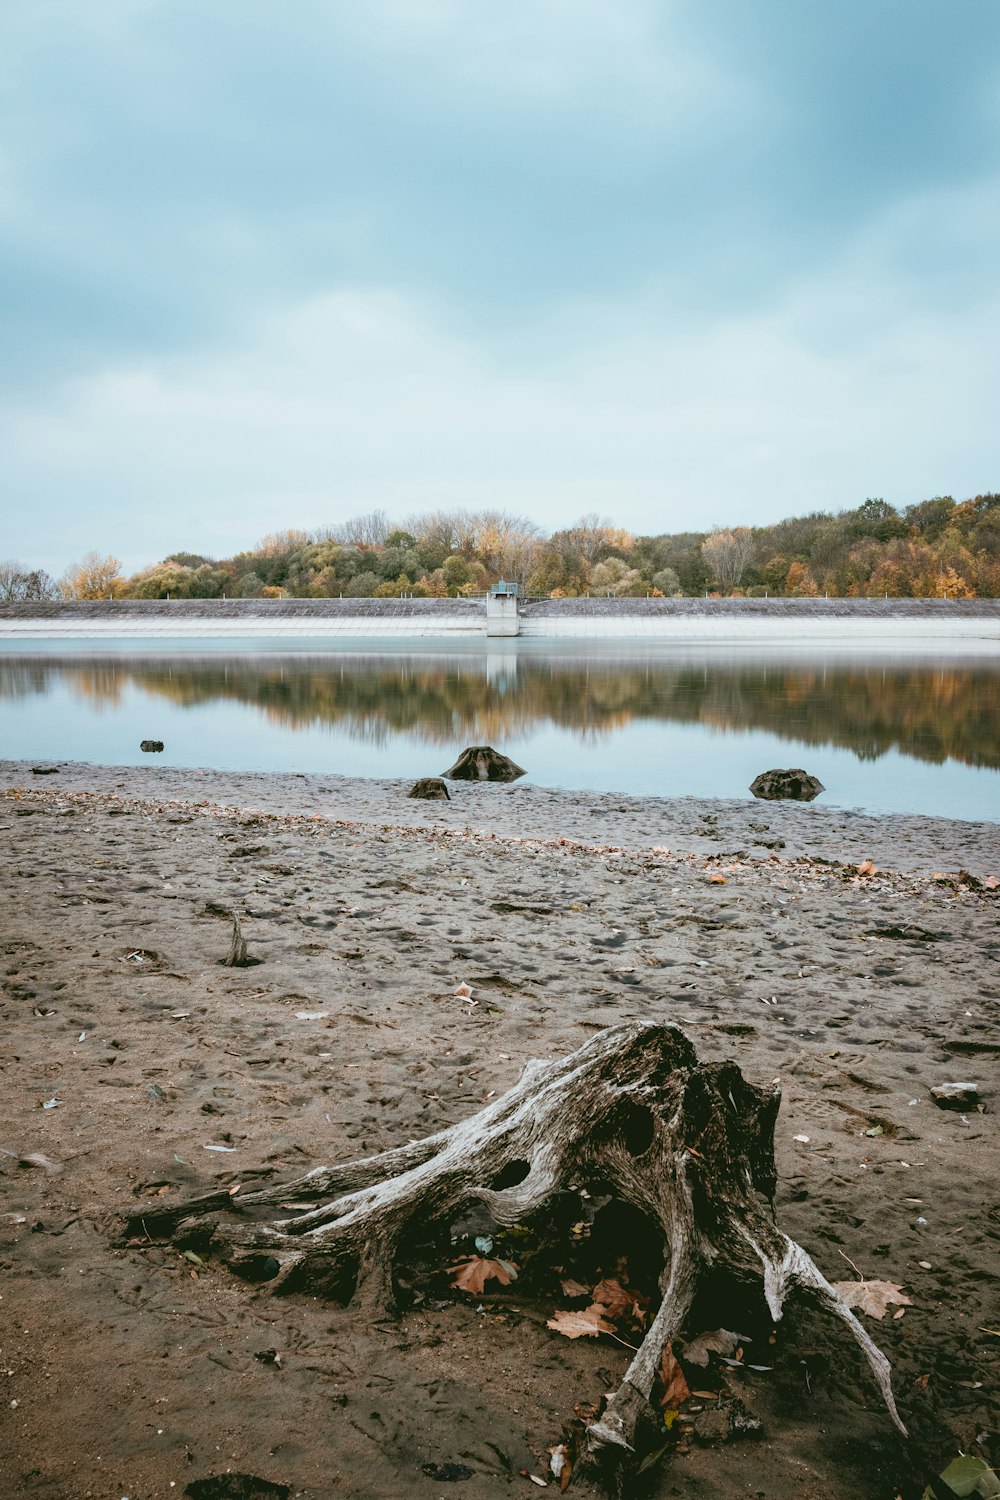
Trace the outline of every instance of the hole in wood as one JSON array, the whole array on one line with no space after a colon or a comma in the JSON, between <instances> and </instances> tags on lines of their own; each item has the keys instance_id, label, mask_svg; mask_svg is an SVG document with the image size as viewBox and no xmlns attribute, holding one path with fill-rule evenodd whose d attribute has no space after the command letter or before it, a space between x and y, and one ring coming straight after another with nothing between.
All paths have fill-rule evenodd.
<instances>
[{"instance_id":1,"label":"hole in wood","mask_svg":"<svg viewBox=\"0 0 1000 1500\"><path fill-rule=\"evenodd\" d=\"M490 1184L492 1191L501 1191L518 1185L526 1179L530 1171L530 1163L521 1159L516 1159L506 1165Z\"/></svg>"},{"instance_id":2,"label":"hole in wood","mask_svg":"<svg viewBox=\"0 0 1000 1500\"><path fill-rule=\"evenodd\" d=\"M647 1108L627 1099L622 1108L619 1124L620 1134L626 1149L633 1157L642 1156L652 1145L654 1133L654 1118L652 1112Z\"/></svg>"}]
</instances>

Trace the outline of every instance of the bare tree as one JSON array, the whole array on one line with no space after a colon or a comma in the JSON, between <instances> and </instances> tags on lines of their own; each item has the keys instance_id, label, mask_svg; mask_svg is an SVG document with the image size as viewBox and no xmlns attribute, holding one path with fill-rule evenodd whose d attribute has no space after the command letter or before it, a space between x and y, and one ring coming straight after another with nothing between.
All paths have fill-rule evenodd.
<instances>
[{"instance_id":1,"label":"bare tree","mask_svg":"<svg viewBox=\"0 0 1000 1500\"><path fill-rule=\"evenodd\" d=\"M22 564L15 560L0 560L0 600L17 600L23 597L23 585L26 574Z\"/></svg>"},{"instance_id":2,"label":"bare tree","mask_svg":"<svg viewBox=\"0 0 1000 1500\"><path fill-rule=\"evenodd\" d=\"M377 509L349 519L331 528L332 538L343 545L372 547L383 545L389 533L390 525L386 512Z\"/></svg>"},{"instance_id":3,"label":"bare tree","mask_svg":"<svg viewBox=\"0 0 1000 1500\"><path fill-rule=\"evenodd\" d=\"M749 563L753 552L753 539L751 531L743 526L731 529L716 528L701 545L702 554L722 592L730 593L738 586Z\"/></svg>"},{"instance_id":4,"label":"bare tree","mask_svg":"<svg viewBox=\"0 0 1000 1500\"><path fill-rule=\"evenodd\" d=\"M59 594L59 589L55 580L43 569L33 569L23 575L23 588L22 599L34 602L57 598Z\"/></svg>"}]
</instances>

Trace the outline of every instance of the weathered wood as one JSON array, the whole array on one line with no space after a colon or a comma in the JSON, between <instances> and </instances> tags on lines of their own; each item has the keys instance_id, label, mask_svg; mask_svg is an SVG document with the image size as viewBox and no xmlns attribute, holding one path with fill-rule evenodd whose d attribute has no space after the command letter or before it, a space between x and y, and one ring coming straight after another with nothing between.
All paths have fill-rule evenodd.
<instances>
[{"instance_id":1,"label":"weathered wood","mask_svg":"<svg viewBox=\"0 0 1000 1500\"><path fill-rule=\"evenodd\" d=\"M231 1197L222 1191L142 1216L145 1233L184 1237L195 1229L237 1269L287 1289L300 1277L342 1286L346 1277L354 1280L353 1300L371 1316L384 1316L392 1307L392 1270L409 1229L448 1220L474 1200L484 1204L499 1227L521 1223L542 1209L556 1193L596 1180L612 1184L619 1199L641 1211L663 1234L665 1259L659 1308L618 1390L588 1435L591 1455L628 1462L639 1422L647 1416L662 1350L684 1325L703 1268L726 1269L740 1279L761 1281L769 1312L779 1321L789 1291L798 1286L841 1319L866 1355L894 1423L904 1431L893 1399L888 1361L806 1252L776 1227L771 1209L775 1189L774 1128L781 1094L749 1084L734 1063L700 1064L690 1039L674 1024L631 1024L604 1030L567 1058L529 1063L517 1085L476 1115L430 1137L372 1157L311 1171L296 1180ZM261 1211L293 1199L322 1200L315 1209L259 1222ZM514 1186L492 1186L517 1163L524 1171Z\"/></svg>"},{"instance_id":2,"label":"weathered wood","mask_svg":"<svg viewBox=\"0 0 1000 1500\"><path fill-rule=\"evenodd\" d=\"M233 916L233 928L229 952L226 958L222 960L224 966L231 967L248 967L253 962L248 958L247 947L247 942L243 934L239 915L234 911Z\"/></svg>"}]
</instances>

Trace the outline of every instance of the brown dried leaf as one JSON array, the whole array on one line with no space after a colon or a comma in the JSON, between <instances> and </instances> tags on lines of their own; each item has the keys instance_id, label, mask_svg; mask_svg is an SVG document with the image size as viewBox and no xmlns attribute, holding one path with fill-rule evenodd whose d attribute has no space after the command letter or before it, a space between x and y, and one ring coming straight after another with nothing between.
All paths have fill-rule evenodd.
<instances>
[{"instance_id":1,"label":"brown dried leaf","mask_svg":"<svg viewBox=\"0 0 1000 1500\"><path fill-rule=\"evenodd\" d=\"M707 877L707 883L714 884L726 884L726 878L722 874L714 873Z\"/></svg>"},{"instance_id":2,"label":"brown dried leaf","mask_svg":"<svg viewBox=\"0 0 1000 1500\"><path fill-rule=\"evenodd\" d=\"M901 1286L884 1280L864 1280L832 1283L834 1289L838 1292L849 1307L857 1309L877 1319L883 1319L889 1305L912 1306L912 1300L903 1293Z\"/></svg>"},{"instance_id":3,"label":"brown dried leaf","mask_svg":"<svg viewBox=\"0 0 1000 1500\"><path fill-rule=\"evenodd\" d=\"M872 859L868 859L857 865L857 874L864 876L873 876L876 872L876 867Z\"/></svg>"},{"instance_id":4,"label":"brown dried leaf","mask_svg":"<svg viewBox=\"0 0 1000 1500\"><path fill-rule=\"evenodd\" d=\"M589 1297L591 1292L589 1287L571 1278L561 1279L560 1285L564 1295L568 1297L575 1298L586 1296Z\"/></svg>"},{"instance_id":5,"label":"brown dried leaf","mask_svg":"<svg viewBox=\"0 0 1000 1500\"><path fill-rule=\"evenodd\" d=\"M662 1409L676 1410L689 1398L691 1393L682 1369L672 1351L672 1347L669 1342L663 1350L657 1375L661 1388L658 1403Z\"/></svg>"},{"instance_id":6,"label":"brown dried leaf","mask_svg":"<svg viewBox=\"0 0 1000 1500\"><path fill-rule=\"evenodd\" d=\"M572 1339L584 1336L593 1337L603 1333L615 1333L614 1325L606 1318L606 1309L600 1304L595 1303L582 1311L563 1310L556 1313L548 1320L546 1326Z\"/></svg>"},{"instance_id":7,"label":"brown dried leaf","mask_svg":"<svg viewBox=\"0 0 1000 1500\"><path fill-rule=\"evenodd\" d=\"M615 1321L627 1320L639 1326L644 1326L646 1321L646 1307L648 1300L643 1294L624 1284L616 1277L608 1277L598 1283L593 1292L593 1302L605 1308L608 1317Z\"/></svg>"},{"instance_id":8,"label":"brown dried leaf","mask_svg":"<svg viewBox=\"0 0 1000 1500\"><path fill-rule=\"evenodd\" d=\"M684 1346L681 1352L685 1362L706 1368L709 1363L709 1355L714 1352L726 1357L731 1356L738 1347L741 1341L740 1335L721 1328L700 1335Z\"/></svg>"},{"instance_id":9,"label":"brown dried leaf","mask_svg":"<svg viewBox=\"0 0 1000 1500\"><path fill-rule=\"evenodd\" d=\"M512 1262L472 1255L464 1258L447 1269L452 1277L451 1285L474 1295L481 1295L487 1281L495 1279L505 1286L517 1278L517 1266Z\"/></svg>"},{"instance_id":10,"label":"brown dried leaf","mask_svg":"<svg viewBox=\"0 0 1000 1500\"><path fill-rule=\"evenodd\" d=\"M461 982L454 991L454 996L462 998L470 998L473 992L471 986L465 982Z\"/></svg>"}]
</instances>

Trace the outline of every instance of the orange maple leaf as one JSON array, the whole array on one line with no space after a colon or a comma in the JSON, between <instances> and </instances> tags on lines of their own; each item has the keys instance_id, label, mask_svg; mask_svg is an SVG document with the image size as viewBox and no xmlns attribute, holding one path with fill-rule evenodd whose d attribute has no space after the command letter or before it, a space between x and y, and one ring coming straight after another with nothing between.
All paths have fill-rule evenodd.
<instances>
[{"instance_id":1,"label":"orange maple leaf","mask_svg":"<svg viewBox=\"0 0 1000 1500\"><path fill-rule=\"evenodd\" d=\"M489 1259L476 1255L463 1258L447 1270L452 1277L451 1285L474 1295L482 1295L487 1281L496 1279L503 1285L507 1285L517 1278L517 1267L513 1262L496 1259Z\"/></svg>"}]
</instances>

